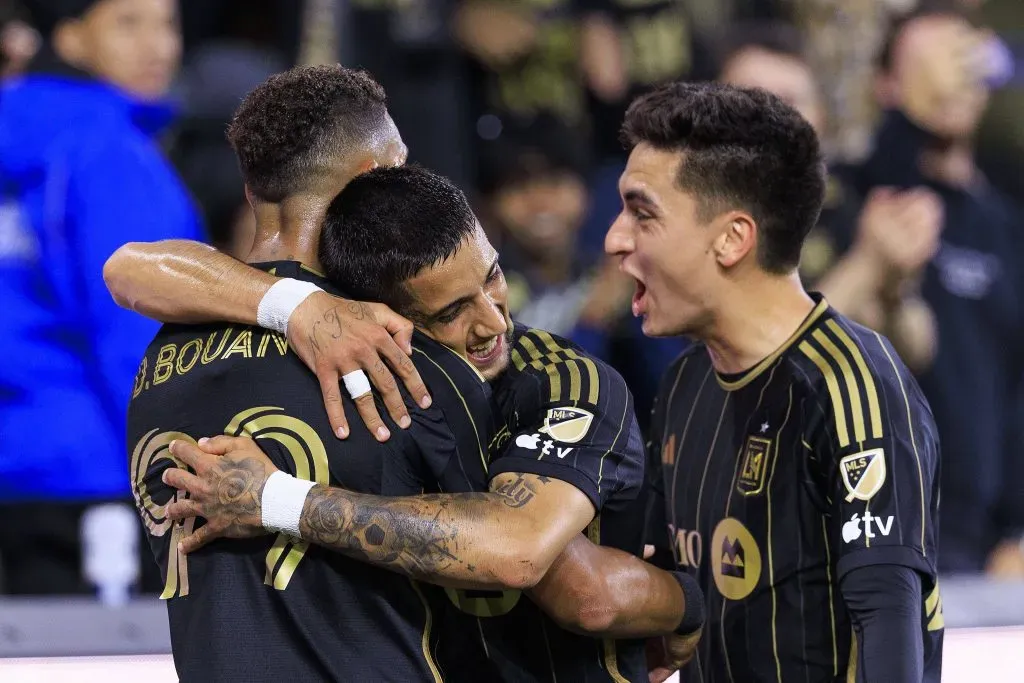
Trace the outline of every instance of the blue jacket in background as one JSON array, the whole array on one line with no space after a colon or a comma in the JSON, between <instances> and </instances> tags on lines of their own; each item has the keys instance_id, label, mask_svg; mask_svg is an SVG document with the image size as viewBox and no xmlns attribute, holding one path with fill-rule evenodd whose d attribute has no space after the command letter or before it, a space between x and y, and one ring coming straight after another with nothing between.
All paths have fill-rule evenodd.
<instances>
[{"instance_id":1,"label":"blue jacket in background","mask_svg":"<svg viewBox=\"0 0 1024 683\"><path fill-rule=\"evenodd\" d=\"M171 122L174 114L168 104L141 104L109 86L74 75L31 74L0 87L0 501L35 499L90 500L129 496L124 419L138 364L158 325L115 305L102 280L103 262L120 246L129 241L201 237L200 221L189 197L152 137Z\"/></svg>"}]
</instances>

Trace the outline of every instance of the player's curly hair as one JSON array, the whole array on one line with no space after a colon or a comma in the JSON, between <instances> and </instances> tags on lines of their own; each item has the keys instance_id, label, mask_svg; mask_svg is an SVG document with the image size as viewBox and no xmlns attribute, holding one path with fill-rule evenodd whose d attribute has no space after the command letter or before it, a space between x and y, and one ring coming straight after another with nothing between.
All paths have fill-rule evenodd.
<instances>
[{"instance_id":1,"label":"player's curly hair","mask_svg":"<svg viewBox=\"0 0 1024 683\"><path fill-rule=\"evenodd\" d=\"M413 308L414 299L404 284L423 270L440 263L454 255L467 237L475 233L477 220L463 192L446 178L414 165L400 167L380 167L357 176L345 187L328 208L320 238L319 259L327 277L347 295L357 299L385 303L396 311L416 321L421 313Z\"/></svg>"},{"instance_id":2,"label":"player's curly hair","mask_svg":"<svg viewBox=\"0 0 1024 683\"><path fill-rule=\"evenodd\" d=\"M761 89L740 88L716 83L671 83L636 99L627 111L622 130L622 142L630 149L644 143L657 149L683 153L676 181L681 190L693 194L698 203L698 220L705 221L733 208L748 211L757 223L759 234L758 262L767 272L788 273L798 266L803 241L818 220L825 192L826 169L817 135L809 123L781 99Z\"/></svg>"},{"instance_id":3,"label":"player's curly hair","mask_svg":"<svg viewBox=\"0 0 1024 683\"><path fill-rule=\"evenodd\" d=\"M295 67L272 77L247 95L237 110L227 130L227 137L236 153L244 180L252 192L263 201L277 202L307 187L311 179L323 172L339 158L356 149L365 149L387 119L385 91L368 73L335 65Z\"/></svg>"}]
</instances>

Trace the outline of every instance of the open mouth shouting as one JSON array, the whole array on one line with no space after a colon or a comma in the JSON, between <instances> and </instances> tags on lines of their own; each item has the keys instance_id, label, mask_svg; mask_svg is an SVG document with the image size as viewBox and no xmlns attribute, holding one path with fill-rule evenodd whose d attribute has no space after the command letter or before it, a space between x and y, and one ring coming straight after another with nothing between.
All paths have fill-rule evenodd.
<instances>
[{"instance_id":1,"label":"open mouth shouting","mask_svg":"<svg viewBox=\"0 0 1024 683\"><path fill-rule=\"evenodd\" d=\"M647 313L647 289L643 282L638 279L634 278L636 287L632 300L632 313L634 317L641 317Z\"/></svg>"}]
</instances>

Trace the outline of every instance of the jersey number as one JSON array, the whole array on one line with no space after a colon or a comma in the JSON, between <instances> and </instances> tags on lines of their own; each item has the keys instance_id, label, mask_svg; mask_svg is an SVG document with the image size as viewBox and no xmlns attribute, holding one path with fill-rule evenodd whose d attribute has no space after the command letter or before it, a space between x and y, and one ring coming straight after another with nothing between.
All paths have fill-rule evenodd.
<instances>
[{"instance_id":1,"label":"jersey number","mask_svg":"<svg viewBox=\"0 0 1024 683\"><path fill-rule=\"evenodd\" d=\"M175 466L184 467L168 451L171 440L179 439L195 442L191 437L179 432L158 433L154 429L143 437L134 449L131 462L131 473L136 504L143 513L143 522L152 536L162 537L171 529L172 535L169 546L176 555L168 560L168 567L162 599L189 595L187 558L176 551L178 541L194 531L195 519L190 520L185 526L174 526L166 516L166 507L179 497L177 491L164 505L157 505L148 494L145 480L148 470L161 459L170 460ZM303 421L285 414L282 408L263 406L244 411L233 417L223 432L231 436L248 436L257 440L270 439L279 443L292 460L297 478L329 486L329 466L324 444L313 428ZM265 560L266 571L264 583L278 590L285 590L309 547L309 543L279 533Z\"/></svg>"}]
</instances>

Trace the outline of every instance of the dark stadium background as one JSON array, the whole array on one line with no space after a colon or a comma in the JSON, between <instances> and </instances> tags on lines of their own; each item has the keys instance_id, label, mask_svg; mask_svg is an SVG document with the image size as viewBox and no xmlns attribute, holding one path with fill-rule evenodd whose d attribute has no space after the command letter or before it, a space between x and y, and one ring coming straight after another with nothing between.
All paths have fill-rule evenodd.
<instances>
[{"instance_id":1,"label":"dark stadium background","mask_svg":"<svg viewBox=\"0 0 1024 683\"><path fill-rule=\"evenodd\" d=\"M836 173L825 214L804 255L803 274L809 284L820 284L834 304L851 298L829 277L863 238L862 196L855 180L876 151L872 141L889 119L883 115L876 74L892 19L920 4L914 0L180 0L183 61L172 91L181 115L160 142L202 215L207 242L241 255L252 222L224 130L239 99L268 76L296 64L339 62L369 69L388 91L390 108L414 161L439 171L467 189L509 272L510 302L518 318L574 339L616 366L628 380L644 421L661 371L686 344L681 340L647 340L628 313L632 286L602 260L602 234L619 209L614 185L626 157L617 143L617 126L631 97L649 86L675 79L713 80L747 48L808 67L817 85L819 128ZM77 680L124 680L146 660L151 681L170 680L165 610L155 597L161 582L132 527L117 544L98 528L117 523L126 501L28 495L5 483L0 465L0 681L54 680L73 671ZM1024 379L1021 366L992 367L993 358L957 347L958 363L930 364L920 370L931 400L946 443L971 442L970 426L992 419L954 391L966 374L987 372L1010 387L1000 408L1001 445L985 453L945 452L943 488L943 602L948 629L946 681L988 680L985 672L1024 664ZM1024 4L1018 0L949 1L992 35L981 47L992 99L976 133L977 159L989 185L1014 208L1008 222L1024 238L1024 214L1017 210L1024 184ZM954 328L972 323L948 297L985 299L962 289L991 259L1000 259L993 276L1024 283L1023 253L1015 247L958 263L956 247L942 246L924 267L922 296L935 315L938 341L956 338ZM0 0L2 79L16 79L39 44L29 0ZM17 249L17 225L0 195L0 263ZM989 228L977 215L959 215L944 234L979 234ZM764 58L753 77L793 85ZM32 455L8 451L0 432L0 462ZM1013 291L1010 306L1024 312L1023 284ZM1011 347L1023 339L1011 333L992 342ZM544 254L529 247L539 234L546 240ZM923 79L929 77L930 53L921 56ZM1015 626L1022 630L973 631L969 628ZM8 405L0 372L0 412ZM159 655L154 659L117 660L117 656ZM60 660L75 656L108 657L94 660ZM933 71L946 68L937 51Z\"/></svg>"}]
</instances>

